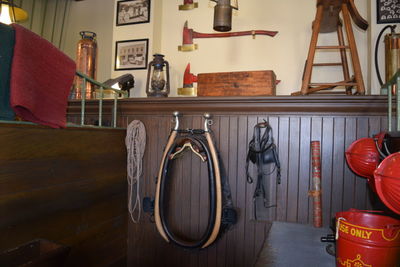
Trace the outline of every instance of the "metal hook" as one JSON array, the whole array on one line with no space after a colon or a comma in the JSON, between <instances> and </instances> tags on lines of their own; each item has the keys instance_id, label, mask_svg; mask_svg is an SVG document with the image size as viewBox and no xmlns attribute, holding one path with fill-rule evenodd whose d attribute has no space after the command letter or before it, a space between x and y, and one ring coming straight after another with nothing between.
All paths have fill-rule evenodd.
<instances>
[{"instance_id":1,"label":"metal hook","mask_svg":"<svg viewBox=\"0 0 400 267\"><path fill-rule=\"evenodd\" d=\"M203 116L205 120L204 125L204 130L205 132L209 132L210 131L208 127L212 125L211 115L209 113L205 113Z\"/></svg>"},{"instance_id":2,"label":"metal hook","mask_svg":"<svg viewBox=\"0 0 400 267\"><path fill-rule=\"evenodd\" d=\"M173 113L175 125L173 129L174 131L178 131L179 127L179 118L178 118L180 115L181 114L177 111L173 112Z\"/></svg>"},{"instance_id":3,"label":"metal hook","mask_svg":"<svg viewBox=\"0 0 400 267\"><path fill-rule=\"evenodd\" d=\"M377 150L379 154L382 159L386 158L388 155L385 155L380 148L378 144L378 138L374 138L375 145Z\"/></svg>"},{"instance_id":4,"label":"metal hook","mask_svg":"<svg viewBox=\"0 0 400 267\"><path fill-rule=\"evenodd\" d=\"M383 145L385 149L386 154L388 155L392 154L389 149L387 145L386 139L385 142L384 141Z\"/></svg>"}]
</instances>

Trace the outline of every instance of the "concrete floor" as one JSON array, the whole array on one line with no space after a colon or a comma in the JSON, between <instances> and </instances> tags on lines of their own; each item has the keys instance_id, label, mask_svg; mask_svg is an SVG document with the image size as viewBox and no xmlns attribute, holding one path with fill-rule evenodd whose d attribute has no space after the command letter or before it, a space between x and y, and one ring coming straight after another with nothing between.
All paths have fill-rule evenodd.
<instances>
[{"instance_id":1,"label":"concrete floor","mask_svg":"<svg viewBox=\"0 0 400 267\"><path fill-rule=\"evenodd\" d=\"M301 267L315 267L319 266L330 267L335 267L335 258L327 253L325 248L330 243L321 243L320 238L328 234L332 234L331 230L327 228L315 228L309 225L280 222L273 222L264 246L255 265L257 267L288 267L292 266Z\"/></svg>"}]
</instances>

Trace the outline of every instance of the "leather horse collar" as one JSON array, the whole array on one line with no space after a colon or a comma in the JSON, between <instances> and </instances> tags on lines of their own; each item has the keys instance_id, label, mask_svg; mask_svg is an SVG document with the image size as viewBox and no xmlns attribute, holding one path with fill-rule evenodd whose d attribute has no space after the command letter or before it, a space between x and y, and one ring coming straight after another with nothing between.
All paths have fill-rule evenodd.
<instances>
[{"instance_id":1,"label":"leather horse collar","mask_svg":"<svg viewBox=\"0 0 400 267\"><path fill-rule=\"evenodd\" d=\"M188 249L194 249L205 248L211 245L223 231L227 229L236 222L236 212L232 206L230 191L218 153L214 144L209 126L212 123L208 114L203 115L205 120L204 129L193 129L183 130L179 129L179 112L174 112L175 127L171 131L167 144L164 150L157 178L156 191L154 206L154 216L157 229L163 239L178 246ZM180 238L171 231L166 215L166 211L167 207L166 202L167 194L166 190L167 184L170 179L171 167L175 159L183 155L183 152L188 150L192 152L207 164L208 169L209 189L209 220L205 231L199 240L193 241L188 241L187 238Z\"/></svg>"}]
</instances>

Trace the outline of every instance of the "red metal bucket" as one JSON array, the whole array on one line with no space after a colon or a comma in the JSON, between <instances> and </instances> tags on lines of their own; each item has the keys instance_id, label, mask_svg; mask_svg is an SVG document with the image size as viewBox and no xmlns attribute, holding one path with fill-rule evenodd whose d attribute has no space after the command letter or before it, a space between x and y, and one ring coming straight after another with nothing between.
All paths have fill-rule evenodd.
<instances>
[{"instance_id":1,"label":"red metal bucket","mask_svg":"<svg viewBox=\"0 0 400 267\"><path fill-rule=\"evenodd\" d=\"M336 213L336 236L337 240L336 245L336 266L339 267L345 266L376 267L386 266L384 267L392 267L400 266L400 220L393 218L389 216L385 216L383 212L371 211L363 211L352 209L348 211Z\"/></svg>"}]
</instances>

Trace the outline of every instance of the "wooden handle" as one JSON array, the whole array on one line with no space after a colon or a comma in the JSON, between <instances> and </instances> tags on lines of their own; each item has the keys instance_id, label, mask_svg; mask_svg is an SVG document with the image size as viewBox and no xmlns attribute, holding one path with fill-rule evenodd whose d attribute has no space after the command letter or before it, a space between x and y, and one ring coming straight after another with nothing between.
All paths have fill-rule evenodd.
<instances>
[{"instance_id":1,"label":"wooden handle","mask_svg":"<svg viewBox=\"0 0 400 267\"><path fill-rule=\"evenodd\" d=\"M223 33L201 33L193 31L192 39L193 38L214 38L233 37L237 36L254 35L252 36L259 35L265 35L273 37L279 32L275 31L255 30L250 31L231 32Z\"/></svg>"},{"instance_id":2,"label":"wooden handle","mask_svg":"<svg viewBox=\"0 0 400 267\"><path fill-rule=\"evenodd\" d=\"M348 8L351 16L355 24L359 27L364 30L368 30L367 29L369 25L367 21L363 18L362 18L357 9L355 5L354 0L348 0Z\"/></svg>"}]
</instances>

